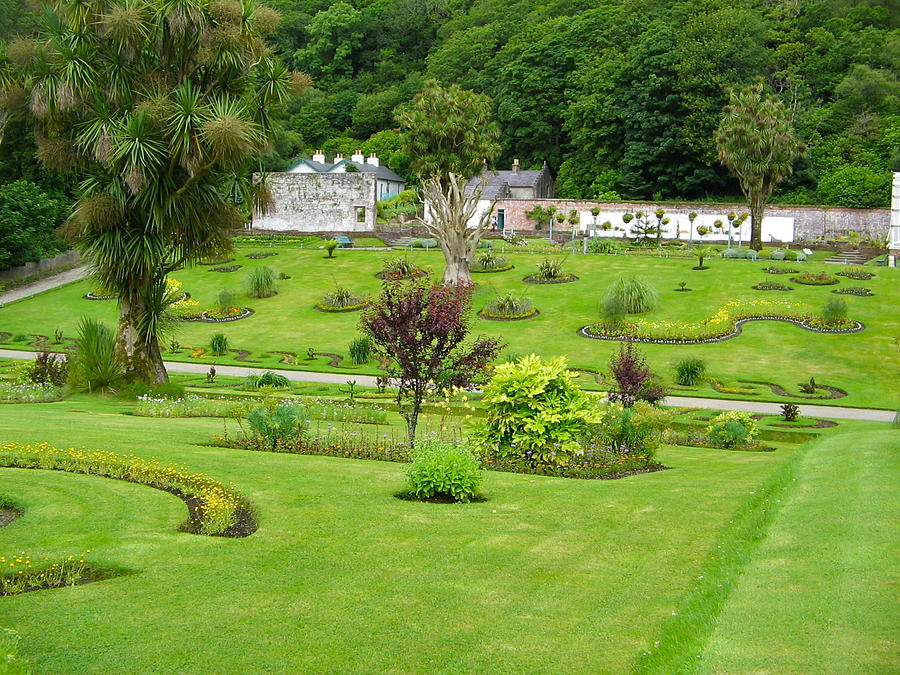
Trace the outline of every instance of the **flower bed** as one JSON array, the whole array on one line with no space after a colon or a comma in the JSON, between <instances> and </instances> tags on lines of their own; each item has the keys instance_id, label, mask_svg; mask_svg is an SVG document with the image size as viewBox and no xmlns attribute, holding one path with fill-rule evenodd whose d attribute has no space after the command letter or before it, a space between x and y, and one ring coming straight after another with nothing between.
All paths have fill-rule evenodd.
<instances>
[{"instance_id":1,"label":"flower bed","mask_svg":"<svg viewBox=\"0 0 900 675\"><path fill-rule=\"evenodd\" d=\"M403 273L391 271L383 271L376 274L377 279L390 281L399 281L416 279L424 277L428 275L427 271L421 268L417 268L407 273Z\"/></svg>"},{"instance_id":2,"label":"flower bed","mask_svg":"<svg viewBox=\"0 0 900 675\"><path fill-rule=\"evenodd\" d=\"M828 285L839 284L839 279L833 275L825 272L818 273L804 272L794 277L791 277L791 281L799 284L819 286Z\"/></svg>"},{"instance_id":3,"label":"flower bed","mask_svg":"<svg viewBox=\"0 0 900 675\"><path fill-rule=\"evenodd\" d=\"M544 279L534 275L530 275L524 278L522 282L533 284L557 284L573 282L579 280L579 277L573 274L566 274L560 277L551 279Z\"/></svg>"},{"instance_id":4,"label":"flower bed","mask_svg":"<svg viewBox=\"0 0 900 675\"><path fill-rule=\"evenodd\" d=\"M336 313L357 311L366 307L369 303L367 300L360 303L344 306L335 306L319 303L314 306L318 311L329 313Z\"/></svg>"},{"instance_id":5,"label":"flower bed","mask_svg":"<svg viewBox=\"0 0 900 675\"><path fill-rule=\"evenodd\" d=\"M102 295L96 294L92 292L87 292L83 297L84 299L96 301L104 301L113 300L117 298L118 296L114 294L112 295Z\"/></svg>"},{"instance_id":6,"label":"flower bed","mask_svg":"<svg viewBox=\"0 0 900 675\"><path fill-rule=\"evenodd\" d=\"M770 274L795 274L799 272L799 270L787 267L770 266L762 269L764 272Z\"/></svg>"},{"instance_id":7,"label":"flower bed","mask_svg":"<svg viewBox=\"0 0 900 675\"><path fill-rule=\"evenodd\" d=\"M480 273L478 274L501 272L510 270L515 268L514 264L508 263L507 264L493 267L483 268L479 268L473 265L470 271L473 273Z\"/></svg>"},{"instance_id":8,"label":"flower bed","mask_svg":"<svg viewBox=\"0 0 900 675\"><path fill-rule=\"evenodd\" d=\"M253 253L246 256L249 259L263 259L274 256L279 254L276 252L262 252L258 253Z\"/></svg>"},{"instance_id":9,"label":"flower bed","mask_svg":"<svg viewBox=\"0 0 900 675\"><path fill-rule=\"evenodd\" d=\"M849 269L837 273L837 276L841 276L847 278L855 280L863 281L872 279L876 274L860 269Z\"/></svg>"},{"instance_id":10,"label":"flower bed","mask_svg":"<svg viewBox=\"0 0 900 675\"><path fill-rule=\"evenodd\" d=\"M790 291L794 290L792 287L782 284L775 282L763 281L751 287L756 290L767 291Z\"/></svg>"},{"instance_id":11,"label":"flower bed","mask_svg":"<svg viewBox=\"0 0 900 675\"><path fill-rule=\"evenodd\" d=\"M49 384L23 383L18 384L9 382L0 381L0 403L43 403L59 401L64 397L63 388Z\"/></svg>"},{"instance_id":12,"label":"flower bed","mask_svg":"<svg viewBox=\"0 0 900 675\"><path fill-rule=\"evenodd\" d=\"M7 596L35 590L64 587L81 583L98 575L92 574L92 569L85 560L85 552L77 556L71 555L61 561L50 564L46 562L33 560L25 553L11 556L0 556L0 567L3 571L0 575L0 596Z\"/></svg>"},{"instance_id":13,"label":"flower bed","mask_svg":"<svg viewBox=\"0 0 900 675\"><path fill-rule=\"evenodd\" d=\"M223 273L227 273L236 271L243 266L236 264L234 265L230 265L219 267L213 267L212 271Z\"/></svg>"},{"instance_id":14,"label":"flower bed","mask_svg":"<svg viewBox=\"0 0 900 675\"><path fill-rule=\"evenodd\" d=\"M815 332L848 333L861 331L864 327L860 322L852 321L850 327L828 328L810 322L814 317L800 306L786 302L769 300L754 300L750 301L733 301L721 307L714 315L703 321L697 322L636 320L623 322L614 326L608 326L603 321L582 328L580 334L587 338L610 340L625 340L661 344L691 344L717 342L733 338L740 334L742 324L748 321L767 320L787 322Z\"/></svg>"},{"instance_id":15,"label":"flower bed","mask_svg":"<svg viewBox=\"0 0 900 675\"><path fill-rule=\"evenodd\" d=\"M222 265L234 262L236 258L230 258L224 257L221 258L202 260L197 263L198 265L205 266Z\"/></svg>"},{"instance_id":16,"label":"flower bed","mask_svg":"<svg viewBox=\"0 0 900 675\"><path fill-rule=\"evenodd\" d=\"M195 316L190 316L178 317L183 321L218 323L237 321L248 317L254 314L254 310L247 308L232 308L234 309L226 314L221 314L215 310L207 310Z\"/></svg>"},{"instance_id":17,"label":"flower bed","mask_svg":"<svg viewBox=\"0 0 900 675\"><path fill-rule=\"evenodd\" d=\"M247 536L256 530L248 500L203 473L191 473L184 467L162 464L157 461L131 455L123 455L101 450L58 449L47 443L24 444L6 443L0 447L0 466L6 467L64 471L106 477L138 483L175 494L187 503L191 515L183 527L184 531L213 536Z\"/></svg>"},{"instance_id":18,"label":"flower bed","mask_svg":"<svg viewBox=\"0 0 900 675\"><path fill-rule=\"evenodd\" d=\"M591 448L573 457L567 464L563 465L527 461L519 459L505 458L489 455L482 458L483 468L487 470L581 479L615 479L639 473L652 472L668 468L652 460L652 456L639 453L627 453L615 452L605 448Z\"/></svg>"},{"instance_id":19,"label":"flower bed","mask_svg":"<svg viewBox=\"0 0 900 675\"><path fill-rule=\"evenodd\" d=\"M134 414L139 416L169 418L204 417L236 418L245 416L251 409L263 404L259 396L236 396L228 395L215 398L192 394L179 399L156 398L148 394L139 397ZM286 399L281 402L295 406L302 417L308 420L314 419L350 423L377 424L387 424L387 413L379 406L359 406L320 399L310 402Z\"/></svg>"},{"instance_id":20,"label":"flower bed","mask_svg":"<svg viewBox=\"0 0 900 675\"><path fill-rule=\"evenodd\" d=\"M497 314L491 313L486 309L479 311L477 315L480 318L493 321L513 321L522 320L536 316L540 314L539 310L532 308L521 313L513 314Z\"/></svg>"},{"instance_id":21,"label":"flower bed","mask_svg":"<svg viewBox=\"0 0 900 675\"><path fill-rule=\"evenodd\" d=\"M870 297L874 295L871 290L871 289L863 287L844 287L846 288L834 289L830 292L837 294L851 295L861 297Z\"/></svg>"}]
</instances>

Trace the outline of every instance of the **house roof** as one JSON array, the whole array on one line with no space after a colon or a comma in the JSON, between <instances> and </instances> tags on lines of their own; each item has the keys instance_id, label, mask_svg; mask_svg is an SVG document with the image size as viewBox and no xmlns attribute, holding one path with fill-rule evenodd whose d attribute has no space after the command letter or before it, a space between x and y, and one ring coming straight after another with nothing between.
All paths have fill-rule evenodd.
<instances>
[{"instance_id":1,"label":"house roof","mask_svg":"<svg viewBox=\"0 0 900 675\"><path fill-rule=\"evenodd\" d=\"M375 173L377 178L382 180L403 183L407 182L403 178L387 167L382 165L376 166L371 164L355 162L347 159L343 159L335 163L322 163L314 161L310 159L302 159L287 171L291 172L303 163L319 173L332 173L339 166L343 164L351 164L357 168L360 172Z\"/></svg>"},{"instance_id":2,"label":"house roof","mask_svg":"<svg viewBox=\"0 0 900 675\"><path fill-rule=\"evenodd\" d=\"M466 187L466 195L471 194L477 185L484 181L485 183L482 193L482 199L491 199L503 198L508 195L508 189L516 187L533 187L539 184L540 180L546 169L539 170L524 170L514 171L508 170L496 171L490 170L470 179Z\"/></svg>"}]
</instances>

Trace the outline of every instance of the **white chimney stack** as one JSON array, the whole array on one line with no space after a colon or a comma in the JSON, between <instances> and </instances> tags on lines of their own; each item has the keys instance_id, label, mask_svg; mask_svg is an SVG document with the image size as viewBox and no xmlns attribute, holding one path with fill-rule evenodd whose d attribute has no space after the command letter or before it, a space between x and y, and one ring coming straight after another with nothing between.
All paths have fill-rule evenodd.
<instances>
[{"instance_id":1,"label":"white chimney stack","mask_svg":"<svg viewBox=\"0 0 900 675\"><path fill-rule=\"evenodd\" d=\"M512 168L512 172L514 173L518 173L520 169L520 164L518 159L514 159L513 161Z\"/></svg>"},{"instance_id":2,"label":"white chimney stack","mask_svg":"<svg viewBox=\"0 0 900 675\"><path fill-rule=\"evenodd\" d=\"M324 164L326 160L325 156L322 150L317 150L315 154L312 157L312 161Z\"/></svg>"},{"instance_id":3,"label":"white chimney stack","mask_svg":"<svg viewBox=\"0 0 900 675\"><path fill-rule=\"evenodd\" d=\"M380 164L379 160L375 153L373 153L367 158L366 163L377 168Z\"/></svg>"},{"instance_id":4,"label":"white chimney stack","mask_svg":"<svg viewBox=\"0 0 900 675\"><path fill-rule=\"evenodd\" d=\"M335 155L334 159L334 163L337 163L344 159L343 155L339 153Z\"/></svg>"},{"instance_id":5,"label":"white chimney stack","mask_svg":"<svg viewBox=\"0 0 900 675\"><path fill-rule=\"evenodd\" d=\"M357 149L351 157L351 161L360 164L364 164L365 160L365 157L361 150Z\"/></svg>"}]
</instances>

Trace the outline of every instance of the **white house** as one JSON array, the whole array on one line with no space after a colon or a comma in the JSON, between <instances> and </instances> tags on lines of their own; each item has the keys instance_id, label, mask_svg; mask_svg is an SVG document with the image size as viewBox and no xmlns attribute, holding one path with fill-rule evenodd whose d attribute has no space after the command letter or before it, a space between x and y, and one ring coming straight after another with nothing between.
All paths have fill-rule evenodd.
<instances>
[{"instance_id":1,"label":"white house","mask_svg":"<svg viewBox=\"0 0 900 675\"><path fill-rule=\"evenodd\" d=\"M288 169L287 173L330 173L363 172L374 173L376 178L376 197L378 201L383 201L405 190L405 181L391 169L381 164L377 156L373 153L367 158L358 150L347 160L340 154L335 155L333 162L327 162L324 154L320 151L313 155L311 159L302 159L293 167Z\"/></svg>"}]
</instances>

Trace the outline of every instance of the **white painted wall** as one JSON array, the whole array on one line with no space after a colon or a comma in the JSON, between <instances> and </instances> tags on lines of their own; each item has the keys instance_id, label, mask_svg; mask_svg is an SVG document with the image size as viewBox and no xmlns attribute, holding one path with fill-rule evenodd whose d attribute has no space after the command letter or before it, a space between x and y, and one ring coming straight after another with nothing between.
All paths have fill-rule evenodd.
<instances>
[{"instance_id":1,"label":"white painted wall","mask_svg":"<svg viewBox=\"0 0 900 675\"><path fill-rule=\"evenodd\" d=\"M666 216L671 220L668 224L663 226L663 238L670 239L679 238L686 241L719 242L727 242L729 238L727 212L719 214L699 215L693 222L693 232L691 232L691 224L686 214L678 214L666 212ZM579 213L580 223L580 232L602 237L617 237L630 236L632 222L626 225L622 219L625 211L602 211L595 220L590 211L582 209ZM768 216L763 218L762 239L763 243L776 242L794 242L794 218ZM731 227L732 242L740 241L746 243L750 237L751 224L749 216L739 228ZM699 226L707 226L711 231L707 234L702 236L696 232ZM610 230L602 230L599 226L608 221L614 227ZM717 230L714 226L715 220L721 220L724 228ZM650 222L655 225L657 220L651 213Z\"/></svg>"}]
</instances>

